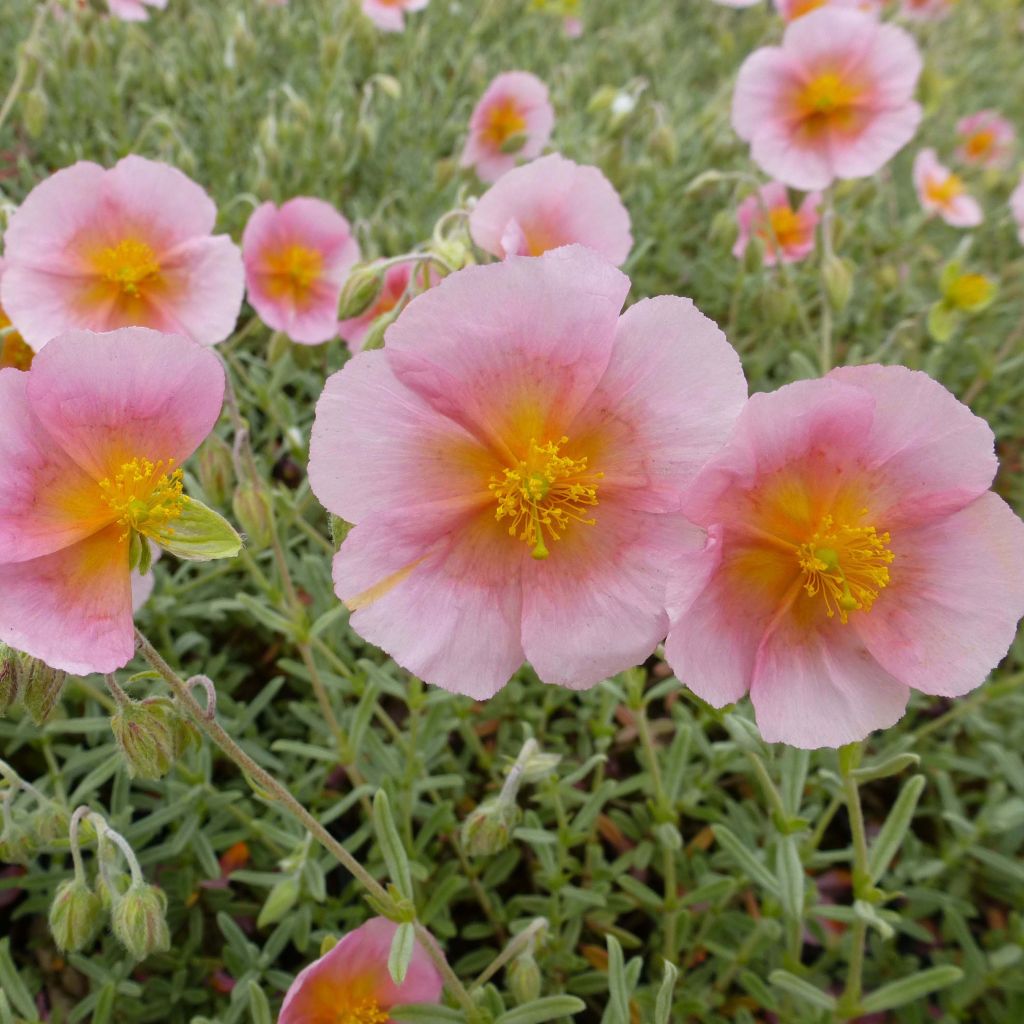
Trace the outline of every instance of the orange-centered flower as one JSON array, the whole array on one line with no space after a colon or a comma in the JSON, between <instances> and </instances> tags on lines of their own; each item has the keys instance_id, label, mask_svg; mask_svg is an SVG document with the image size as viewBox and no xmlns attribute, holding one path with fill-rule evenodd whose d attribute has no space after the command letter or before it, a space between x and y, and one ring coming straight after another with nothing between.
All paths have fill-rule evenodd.
<instances>
[{"instance_id":1,"label":"orange-centered flower","mask_svg":"<svg viewBox=\"0 0 1024 1024\"><path fill-rule=\"evenodd\" d=\"M160 272L160 264L151 246L144 242L133 238L126 238L115 245L103 248L96 255L94 261L96 271L99 275L126 295L134 298L140 296L147 283L154 282Z\"/></svg>"},{"instance_id":2,"label":"orange-centered flower","mask_svg":"<svg viewBox=\"0 0 1024 1024\"><path fill-rule=\"evenodd\" d=\"M800 88L795 105L803 130L811 135L819 135L831 130L848 131L855 125L858 102L863 90L846 74L831 70L825 70L818 73Z\"/></svg>"},{"instance_id":3,"label":"orange-centered flower","mask_svg":"<svg viewBox=\"0 0 1024 1024\"><path fill-rule=\"evenodd\" d=\"M321 275L323 264L323 258L320 251L300 244L292 244L278 252L267 255L267 263L269 271L267 289L277 297L288 295L293 297L297 301L302 301Z\"/></svg>"},{"instance_id":4,"label":"orange-centered flower","mask_svg":"<svg viewBox=\"0 0 1024 1024\"><path fill-rule=\"evenodd\" d=\"M526 120L515 100L510 97L497 102L488 110L486 122L482 133L486 141L497 147L503 146L510 138L523 133L526 127Z\"/></svg>"},{"instance_id":5,"label":"orange-centered flower","mask_svg":"<svg viewBox=\"0 0 1024 1024\"><path fill-rule=\"evenodd\" d=\"M788 207L775 207L769 213L770 234L762 232L763 236L770 242L775 241L784 250L801 244L805 239L807 232L806 225L797 212Z\"/></svg>"},{"instance_id":6,"label":"orange-centered flower","mask_svg":"<svg viewBox=\"0 0 1024 1024\"><path fill-rule=\"evenodd\" d=\"M933 202L943 207L965 192L965 188L961 179L956 174L949 174L943 177L939 176L930 176L926 181L924 189L926 196Z\"/></svg>"}]
</instances>

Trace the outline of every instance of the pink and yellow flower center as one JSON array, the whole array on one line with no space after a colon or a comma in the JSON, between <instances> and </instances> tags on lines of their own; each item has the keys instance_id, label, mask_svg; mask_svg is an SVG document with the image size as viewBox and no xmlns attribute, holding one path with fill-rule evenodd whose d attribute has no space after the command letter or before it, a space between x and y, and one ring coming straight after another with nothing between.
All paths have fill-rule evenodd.
<instances>
[{"instance_id":1,"label":"pink and yellow flower center","mask_svg":"<svg viewBox=\"0 0 1024 1024\"><path fill-rule=\"evenodd\" d=\"M796 20L825 5L828 0L798 0L789 8L788 19L791 21Z\"/></svg>"},{"instance_id":2,"label":"pink and yellow flower center","mask_svg":"<svg viewBox=\"0 0 1024 1024\"><path fill-rule=\"evenodd\" d=\"M297 300L302 300L319 280L323 270L323 253L313 248L296 243L287 246L270 256L267 261L272 283L269 290L278 295L290 292Z\"/></svg>"},{"instance_id":3,"label":"pink and yellow flower center","mask_svg":"<svg viewBox=\"0 0 1024 1024\"><path fill-rule=\"evenodd\" d=\"M146 459L134 459L122 465L114 475L99 482L102 499L116 515L116 522L124 528L123 540L133 531L150 536L173 534L174 530L167 525L182 515L188 498L183 494L183 475L181 469L173 469L174 459L153 463Z\"/></svg>"},{"instance_id":4,"label":"pink and yellow flower center","mask_svg":"<svg viewBox=\"0 0 1024 1024\"><path fill-rule=\"evenodd\" d=\"M563 436L556 442L548 442L542 445L531 439L526 457L490 480L489 488L497 502L495 517L499 522L509 520L508 534L528 544L535 559L545 559L550 554L544 539L558 541L573 522L593 526L597 520L588 516L588 509L598 504L597 494L598 484L604 474L588 472L588 461L586 457L575 459L559 453L568 442L568 438Z\"/></svg>"},{"instance_id":5,"label":"pink and yellow flower center","mask_svg":"<svg viewBox=\"0 0 1024 1024\"><path fill-rule=\"evenodd\" d=\"M925 196L932 202L942 207L946 207L965 191L963 183L957 175L949 174L944 177L930 176L926 180L924 187Z\"/></svg>"},{"instance_id":6,"label":"pink and yellow flower center","mask_svg":"<svg viewBox=\"0 0 1024 1024\"><path fill-rule=\"evenodd\" d=\"M24 341L20 334L12 329L12 323L0 307L0 369L7 368L13 368L21 370L29 370L35 353Z\"/></svg>"},{"instance_id":7,"label":"pink and yellow flower center","mask_svg":"<svg viewBox=\"0 0 1024 1024\"><path fill-rule=\"evenodd\" d=\"M482 133L483 138L496 148L501 148L512 138L523 133L527 126L525 117L513 98L497 100L487 112Z\"/></svg>"},{"instance_id":8,"label":"pink and yellow flower center","mask_svg":"<svg viewBox=\"0 0 1024 1024\"><path fill-rule=\"evenodd\" d=\"M799 245L804 241L805 231L803 223L799 215L788 206L780 206L770 210L768 214L769 231L762 232L762 236L774 247L776 245L784 250Z\"/></svg>"},{"instance_id":9,"label":"pink and yellow flower center","mask_svg":"<svg viewBox=\"0 0 1024 1024\"><path fill-rule=\"evenodd\" d=\"M821 70L800 87L795 96L795 110L802 130L815 137L829 130L852 131L857 123L857 110L863 94L863 88L846 75L834 70Z\"/></svg>"},{"instance_id":10,"label":"pink and yellow flower center","mask_svg":"<svg viewBox=\"0 0 1024 1024\"><path fill-rule=\"evenodd\" d=\"M890 583L889 566L895 558L888 546L891 537L888 533L878 534L875 527L837 523L831 515L825 515L811 539L797 548L797 559L802 575L802 586L808 596L813 598L821 596L829 619L837 616L845 624L851 611L870 610L879 593Z\"/></svg>"},{"instance_id":11,"label":"pink and yellow flower center","mask_svg":"<svg viewBox=\"0 0 1024 1024\"><path fill-rule=\"evenodd\" d=\"M138 296L142 285L159 274L161 268L154 251L147 243L134 239L125 239L117 244L100 250L95 257L95 267L100 276L119 288L123 294L133 297Z\"/></svg>"},{"instance_id":12,"label":"pink and yellow flower center","mask_svg":"<svg viewBox=\"0 0 1024 1024\"><path fill-rule=\"evenodd\" d=\"M981 159L991 154L996 142L996 134L992 129L977 131L966 139L964 148L967 155L974 159Z\"/></svg>"},{"instance_id":13,"label":"pink and yellow flower center","mask_svg":"<svg viewBox=\"0 0 1024 1024\"><path fill-rule=\"evenodd\" d=\"M387 1024L391 1019L389 1014L381 1008L379 1003L374 997L365 997L340 1008L334 1024Z\"/></svg>"}]
</instances>

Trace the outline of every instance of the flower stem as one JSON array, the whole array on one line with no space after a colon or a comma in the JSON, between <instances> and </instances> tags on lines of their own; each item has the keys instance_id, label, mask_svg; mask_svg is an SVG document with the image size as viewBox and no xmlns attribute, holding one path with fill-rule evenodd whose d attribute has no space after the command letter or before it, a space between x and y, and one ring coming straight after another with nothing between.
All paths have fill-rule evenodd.
<instances>
[{"instance_id":1,"label":"flower stem","mask_svg":"<svg viewBox=\"0 0 1024 1024\"><path fill-rule=\"evenodd\" d=\"M858 783L852 773L859 763L862 750L860 742L842 747L838 752L839 768L851 831L853 895L855 900L861 898L862 889L870 882L866 833ZM858 1009L862 993L867 923L858 916L850 927L851 949L845 986L838 1005L836 1020L845 1020L859 1015Z\"/></svg>"}]
</instances>

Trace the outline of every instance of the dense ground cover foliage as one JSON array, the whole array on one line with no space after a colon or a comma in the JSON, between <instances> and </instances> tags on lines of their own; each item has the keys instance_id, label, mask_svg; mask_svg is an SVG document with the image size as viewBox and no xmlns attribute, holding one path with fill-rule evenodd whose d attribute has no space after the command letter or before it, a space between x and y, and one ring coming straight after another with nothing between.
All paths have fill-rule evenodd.
<instances>
[{"instance_id":1,"label":"dense ground cover foliage","mask_svg":"<svg viewBox=\"0 0 1024 1024\"><path fill-rule=\"evenodd\" d=\"M344 342L301 347L270 329L245 305L236 332L218 347L234 390L212 439L184 469L185 491L239 525L248 541L238 558L203 565L166 556L154 567L155 589L135 621L159 653L118 678L135 699L168 693L178 676L212 679L227 758L207 736L180 736L173 768L134 778L110 728L120 700L97 676L70 679L51 719L40 726L22 709L0 720L4 829L0 851L0 1021L272 1021L290 984L336 938L378 913L421 923L445 950L447 1007L399 1012L395 1020L602 1021L963 1021L999 1024L1024 1018L1024 700L1021 638L985 685L955 702L915 693L903 721L856 747L808 752L762 741L748 702L717 711L680 684L660 654L582 693L543 684L528 666L485 704L421 683L350 629L330 576L337 532L306 479L314 407L327 377L350 358ZM430 245L442 268L471 259L465 210L487 188L459 164L473 107L498 73L524 68L546 82L556 117L548 149L604 170L631 215L630 302L656 295L690 296L737 349L752 393L864 362L898 363L931 374L993 427L1001 468L994 487L1018 512L1024 505L1024 253L1008 199L1020 176L1020 148L1002 169L957 166L958 121L996 108L1022 132L1024 12L1015 0L960 2L947 18L908 23L926 62L916 93L925 113L913 141L872 177L838 183L818 207L823 233L808 257L762 266L763 244L737 249L737 207L765 181L729 121L737 70L750 52L780 40L784 26L772 3L736 11L708 0L585 0L581 36L564 33L561 15L518 0L436 0L385 34L346 0L294 0L286 7L249 0L174 0L140 25L11 0L0 9L0 34L19 93L0 123L0 197L8 214L51 172L83 159L109 167L130 153L180 167L217 202L217 230L239 241L255 207L317 196L343 212L366 262ZM125 923L71 953L60 953L46 921L58 886L73 877L67 818L82 804L102 815L138 858L139 874L166 894L166 942L150 942ZM918 198L925 147L959 172L985 217L968 231L927 213ZM373 878L393 889L373 893L339 861L338 843ZM96 819L81 821L87 871L94 876ZM116 890L127 864L109 845L103 875ZM321 835L293 815L280 784L323 826Z\"/></svg>"}]
</instances>

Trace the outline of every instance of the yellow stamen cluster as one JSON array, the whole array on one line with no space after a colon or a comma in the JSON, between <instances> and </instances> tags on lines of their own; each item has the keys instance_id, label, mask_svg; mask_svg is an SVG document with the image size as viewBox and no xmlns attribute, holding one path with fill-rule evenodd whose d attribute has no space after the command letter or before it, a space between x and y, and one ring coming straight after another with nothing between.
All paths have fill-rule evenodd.
<instances>
[{"instance_id":1,"label":"yellow stamen cluster","mask_svg":"<svg viewBox=\"0 0 1024 1024\"><path fill-rule=\"evenodd\" d=\"M526 128L526 120L515 101L510 98L496 102L487 113L483 134L487 141L499 148L511 138L524 132Z\"/></svg>"},{"instance_id":2,"label":"yellow stamen cluster","mask_svg":"<svg viewBox=\"0 0 1024 1024\"><path fill-rule=\"evenodd\" d=\"M818 529L809 541L798 548L797 557L803 576L803 587L808 596L814 597L820 594L824 600L828 617L837 617L845 624L851 611L870 610L879 593L890 583L889 565L894 561L894 555L887 546L890 540L889 533L878 534L874 526L854 526L836 523L830 514L822 519Z\"/></svg>"},{"instance_id":3,"label":"yellow stamen cluster","mask_svg":"<svg viewBox=\"0 0 1024 1024\"><path fill-rule=\"evenodd\" d=\"M930 177L926 180L924 188L925 195L933 202L941 206L946 206L963 193L965 189L962 181L956 174L948 174L944 178Z\"/></svg>"},{"instance_id":4,"label":"yellow stamen cluster","mask_svg":"<svg viewBox=\"0 0 1024 1024\"><path fill-rule=\"evenodd\" d=\"M373 996L361 999L355 1003L350 1003L340 1009L336 1018L336 1024L387 1024L391 1019L388 1013L381 1008L378 1001Z\"/></svg>"},{"instance_id":5,"label":"yellow stamen cluster","mask_svg":"<svg viewBox=\"0 0 1024 1024\"><path fill-rule=\"evenodd\" d=\"M122 465L113 478L106 478L99 483L103 499L117 515L116 522L124 527L123 540L133 531L153 537L158 533L173 534L174 530L166 527L168 523L180 517L188 500L183 493L183 478L182 469L172 469L174 460L151 462L146 459L134 459Z\"/></svg>"},{"instance_id":6,"label":"yellow stamen cluster","mask_svg":"<svg viewBox=\"0 0 1024 1024\"><path fill-rule=\"evenodd\" d=\"M323 264L321 251L297 244L292 244L283 250L273 262L274 273L287 279L296 292L305 293L314 285L321 276Z\"/></svg>"},{"instance_id":7,"label":"yellow stamen cluster","mask_svg":"<svg viewBox=\"0 0 1024 1024\"><path fill-rule=\"evenodd\" d=\"M973 133L966 141L964 147L967 154L971 157L978 159L985 157L993 150L996 142L996 135L994 130L983 130Z\"/></svg>"},{"instance_id":8,"label":"yellow stamen cluster","mask_svg":"<svg viewBox=\"0 0 1024 1024\"><path fill-rule=\"evenodd\" d=\"M533 558L544 559L550 555L545 543L545 532L552 541L558 541L572 522L594 525L595 519L587 517L586 509L597 505L597 485L603 474L587 474L587 458L573 459L559 454L560 449L569 441L564 435L557 441L541 445L531 438L527 456L512 468L504 468L502 476L492 476L488 487L499 504L494 514L498 522L509 518L508 534L531 545Z\"/></svg>"},{"instance_id":9,"label":"yellow stamen cluster","mask_svg":"<svg viewBox=\"0 0 1024 1024\"><path fill-rule=\"evenodd\" d=\"M152 278L160 272L160 265L152 248L144 242L132 239L127 239L115 245L101 250L95 257L95 265L98 273L111 283L118 286L124 294L134 297L138 296L141 285Z\"/></svg>"},{"instance_id":10,"label":"yellow stamen cluster","mask_svg":"<svg viewBox=\"0 0 1024 1024\"><path fill-rule=\"evenodd\" d=\"M772 208L768 215L770 233L766 233L766 239L773 249L777 246L783 249L801 242L804 234L804 228L799 215L788 206Z\"/></svg>"},{"instance_id":11,"label":"yellow stamen cluster","mask_svg":"<svg viewBox=\"0 0 1024 1024\"><path fill-rule=\"evenodd\" d=\"M861 93L848 79L833 71L824 71L808 81L799 94L799 105L809 115L828 115L842 112L853 106Z\"/></svg>"}]
</instances>

